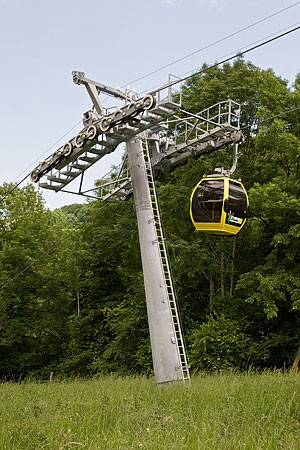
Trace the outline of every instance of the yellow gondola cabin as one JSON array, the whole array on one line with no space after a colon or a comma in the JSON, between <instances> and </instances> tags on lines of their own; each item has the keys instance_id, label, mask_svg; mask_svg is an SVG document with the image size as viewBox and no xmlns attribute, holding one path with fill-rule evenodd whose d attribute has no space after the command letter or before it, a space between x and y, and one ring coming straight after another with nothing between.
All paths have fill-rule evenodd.
<instances>
[{"instance_id":1,"label":"yellow gondola cabin","mask_svg":"<svg viewBox=\"0 0 300 450\"><path fill-rule=\"evenodd\" d=\"M196 229L208 233L222 235L234 235L238 233L244 225L247 217L249 204L247 194L245 189L241 182L229 178L229 177L217 175L219 176L210 175L201 179L193 191L190 203L190 213L191 219Z\"/></svg>"}]
</instances>

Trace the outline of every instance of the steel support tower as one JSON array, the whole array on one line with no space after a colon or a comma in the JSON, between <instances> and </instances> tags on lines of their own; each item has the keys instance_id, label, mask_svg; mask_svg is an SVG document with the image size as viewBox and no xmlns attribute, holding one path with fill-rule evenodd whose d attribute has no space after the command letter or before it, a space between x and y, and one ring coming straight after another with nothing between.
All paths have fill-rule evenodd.
<instances>
[{"instance_id":1,"label":"steel support tower","mask_svg":"<svg viewBox=\"0 0 300 450\"><path fill-rule=\"evenodd\" d=\"M95 189L102 201L116 201L127 198L132 192L135 203L144 280L150 337L155 378L158 383L165 383L179 380L184 382L190 380L189 369L180 322L160 215L154 179L155 174L165 172L179 165L188 158L198 156L238 142L243 138L239 128L240 106L231 100L216 104L198 114L192 114L181 109L181 98L179 92L174 93L170 79L165 98L159 93L152 93L140 98L129 90L124 92L86 78L84 73L73 71L73 81L77 84L84 84L92 101L94 109L85 113L83 120L84 128L74 137L32 171L31 178L35 183L46 177L45 181L40 182L38 186L56 191L70 192L94 198ZM122 163L117 177L105 176L99 188L83 190L83 180L85 171L104 156L114 151L121 142L126 142L127 156ZM122 102L123 106L112 113L105 111L100 100L101 93L115 97ZM66 186L80 176L79 188L77 192L67 190ZM174 135L170 137L165 133L171 120L173 124Z\"/></svg>"}]
</instances>

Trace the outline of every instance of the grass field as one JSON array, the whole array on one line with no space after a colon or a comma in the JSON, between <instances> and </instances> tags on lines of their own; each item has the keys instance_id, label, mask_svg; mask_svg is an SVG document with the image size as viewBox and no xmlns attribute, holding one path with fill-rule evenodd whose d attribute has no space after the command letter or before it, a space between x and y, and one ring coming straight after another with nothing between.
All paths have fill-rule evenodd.
<instances>
[{"instance_id":1,"label":"grass field","mask_svg":"<svg viewBox=\"0 0 300 450\"><path fill-rule=\"evenodd\" d=\"M249 374L196 375L190 385L157 386L152 379L137 377L118 378L108 377L82 381L43 383L25 382L20 384L4 383L0 385L0 449L28 450L107 449L191 450L196 449L300 449L300 373L293 376L280 373Z\"/></svg>"}]
</instances>

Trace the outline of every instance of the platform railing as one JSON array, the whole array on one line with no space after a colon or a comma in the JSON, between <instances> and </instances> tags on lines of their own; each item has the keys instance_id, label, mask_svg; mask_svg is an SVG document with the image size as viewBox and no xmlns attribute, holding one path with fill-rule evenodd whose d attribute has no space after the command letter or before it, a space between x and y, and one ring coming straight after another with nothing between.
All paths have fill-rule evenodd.
<instances>
[{"instance_id":1,"label":"platform railing","mask_svg":"<svg viewBox=\"0 0 300 450\"><path fill-rule=\"evenodd\" d=\"M187 112L183 111L183 117L186 112L186 117L178 118L173 121L175 125L174 130L174 135L176 144L184 142L196 138L196 139L210 133L214 130L220 129L224 129L229 131L234 130L238 130L240 126L240 114L241 108L238 103L230 99L220 102L193 115Z\"/></svg>"}]
</instances>

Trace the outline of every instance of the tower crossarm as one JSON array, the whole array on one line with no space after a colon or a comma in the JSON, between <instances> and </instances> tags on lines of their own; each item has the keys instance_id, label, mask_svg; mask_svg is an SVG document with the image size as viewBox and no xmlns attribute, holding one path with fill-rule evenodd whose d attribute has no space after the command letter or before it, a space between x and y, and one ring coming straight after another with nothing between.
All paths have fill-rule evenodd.
<instances>
[{"instance_id":1,"label":"tower crossarm","mask_svg":"<svg viewBox=\"0 0 300 450\"><path fill-rule=\"evenodd\" d=\"M93 104L93 109L86 112L83 117L83 129L77 134L38 165L31 173L32 182L38 182L43 178L39 185L44 188L53 190L57 192L63 189L77 177L81 176L80 189L85 171L104 156L114 151L120 143L124 142L146 130L157 131L167 126L161 124L179 111L182 96L172 87L171 78L166 88L167 96L162 92L147 94L141 98L134 92L128 89L124 92L120 89L111 87L85 77L84 72L72 71L74 84L82 84L86 87ZM123 102L123 106L111 113L104 109L100 100L101 93L115 97L119 101ZM175 93L179 101L174 101Z\"/></svg>"},{"instance_id":2,"label":"tower crossarm","mask_svg":"<svg viewBox=\"0 0 300 450\"><path fill-rule=\"evenodd\" d=\"M181 109L181 94L174 90L170 80L166 95L160 92L148 94L140 98L137 94L108 86L85 77L84 72L72 71L74 84L82 84L86 87L93 104L93 109L83 114L83 127L81 131L39 164L31 173L32 182L40 182L38 186L56 191L64 190L67 185L81 175L80 189L81 194L84 172L103 157L116 149L120 143L127 141L145 131L152 140L151 147L151 166L161 173L179 165L191 157L196 157L204 153L209 153L223 147L239 142L243 137L239 127L240 115L240 105L230 99L218 103L195 114ZM100 93L112 96L123 102L123 106L109 113L103 107L100 100Z\"/></svg>"},{"instance_id":3,"label":"tower crossarm","mask_svg":"<svg viewBox=\"0 0 300 450\"><path fill-rule=\"evenodd\" d=\"M177 104L166 101L157 101L155 97L150 94L148 94L141 99L138 99L108 115L101 115L92 110L88 111L84 114L83 122L84 128L75 136L67 142L46 159L39 164L31 173L31 181L38 182L42 177L47 176L47 180L40 183L41 187L48 189L59 191L76 178L97 161L107 154L113 152L121 142L126 142L129 138L138 134L147 129L161 129L160 123L164 121L177 112L179 108Z\"/></svg>"},{"instance_id":4,"label":"tower crossarm","mask_svg":"<svg viewBox=\"0 0 300 450\"><path fill-rule=\"evenodd\" d=\"M230 99L219 103L196 114L181 110L183 117L175 117L168 121L169 128L168 135L164 133L158 133L152 135L151 156L151 165L160 173L170 170L184 162L191 157L198 157L204 153L209 153L242 141L243 135L240 129L240 105Z\"/></svg>"},{"instance_id":5,"label":"tower crossarm","mask_svg":"<svg viewBox=\"0 0 300 450\"><path fill-rule=\"evenodd\" d=\"M211 153L219 149L241 142L244 139L241 130L224 133L224 136L215 138L212 134L201 142L194 140L188 143L177 145L179 146L170 145L167 150L162 149L160 152L155 149L152 153L152 166L156 169L160 169L164 172L170 170L183 163L190 158L196 158L206 153L207 154Z\"/></svg>"}]
</instances>

